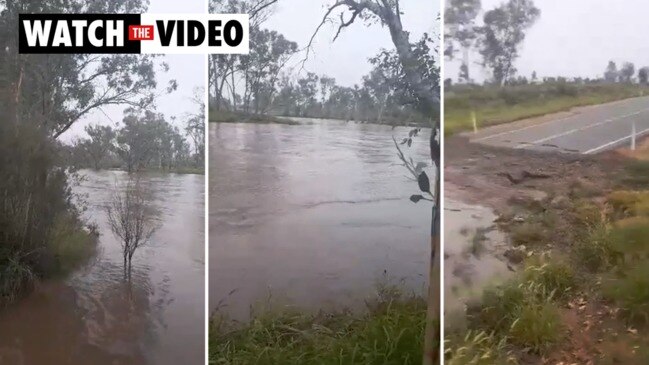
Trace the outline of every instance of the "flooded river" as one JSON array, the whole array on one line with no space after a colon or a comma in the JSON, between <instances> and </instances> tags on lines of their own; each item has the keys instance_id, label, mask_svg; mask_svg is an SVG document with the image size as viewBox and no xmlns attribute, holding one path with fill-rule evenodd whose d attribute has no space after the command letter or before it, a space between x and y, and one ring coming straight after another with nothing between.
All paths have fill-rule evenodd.
<instances>
[{"instance_id":1,"label":"flooded river","mask_svg":"<svg viewBox=\"0 0 649 365\"><path fill-rule=\"evenodd\" d=\"M152 192L155 206L159 212L160 226L152 238L150 245L138 249L133 259L132 285L130 289L123 282L121 247L110 231L104 207L110 199L116 184L125 180L126 173L107 171L97 172L81 171L87 178L73 191L86 198L88 209L84 214L90 222L97 223L100 234L97 258L85 268L73 274L70 279L44 282L28 297L0 313L0 364L27 365L55 364L60 365L201 364L204 358L204 175L147 174L142 183Z\"/></svg>"},{"instance_id":2,"label":"flooded river","mask_svg":"<svg viewBox=\"0 0 649 365\"><path fill-rule=\"evenodd\" d=\"M300 120L301 125L253 124L209 124L210 161L209 205L210 307L223 309L233 318L246 318L250 305L271 299L309 309L360 305L384 278L422 293L426 284L429 254L431 206L428 202L411 203L408 198L418 190L417 183L407 178L405 168L400 166L392 139L393 135L399 140L408 134L409 128L326 120ZM429 130L424 129L411 148L403 150L416 161L430 162L428 142Z\"/></svg>"}]
</instances>

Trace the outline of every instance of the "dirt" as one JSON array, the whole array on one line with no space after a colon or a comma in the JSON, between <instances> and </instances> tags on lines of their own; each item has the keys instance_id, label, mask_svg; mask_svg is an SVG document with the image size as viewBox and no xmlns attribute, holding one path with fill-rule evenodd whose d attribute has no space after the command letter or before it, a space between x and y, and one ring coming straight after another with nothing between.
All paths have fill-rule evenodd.
<instances>
[{"instance_id":1,"label":"dirt","mask_svg":"<svg viewBox=\"0 0 649 365\"><path fill-rule=\"evenodd\" d=\"M512 200L542 200L548 197L570 196L578 187L580 191L588 190L590 194L598 194L612 189L614 182L613 178L623 167L621 162L626 158L616 151L595 155L581 155L531 151L523 149L512 149L495 147L472 143L465 137L453 136L445 139L445 196L463 202L487 206L502 214L509 210Z\"/></svg>"},{"instance_id":2,"label":"dirt","mask_svg":"<svg viewBox=\"0 0 649 365\"><path fill-rule=\"evenodd\" d=\"M553 225L550 238L554 250L562 251L562 245L570 245L570 232L574 230L570 225L571 200L575 198L587 198L593 201L602 200L605 195L616 187L617 179L629 157L625 151L611 151L596 155L581 155L506 149L470 143L466 137L452 136L445 139L445 169L444 182L445 198L470 204L477 204L493 209L499 217L499 227L507 232L508 224L517 220L522 220L539 211L550 211L558 217ZM589 290L574 297L565 306L562 312L566 333L564 341L545 356L519 355L520 364L550 364L555 365L590 364L636 364L633 354L637 347L633 341L622 341L625 336L637 336L633 329L629 329L616 318L616 309L610 307ZM649 141L643 141L640 146L649 146Z\"/></svg>"}]
</instances>

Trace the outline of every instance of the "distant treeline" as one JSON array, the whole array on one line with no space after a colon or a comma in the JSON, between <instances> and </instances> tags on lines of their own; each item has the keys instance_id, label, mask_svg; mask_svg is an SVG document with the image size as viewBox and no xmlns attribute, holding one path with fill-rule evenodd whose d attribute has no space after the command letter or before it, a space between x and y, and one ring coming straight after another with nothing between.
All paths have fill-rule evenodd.
<instances>
[{"instance_id":1,"label":"distant treeline","mask_svg":"<svg viewBox=\"0 0 649 365\"><path fill-rule=\"evenodd\" d=\"M72 145L67 147L70 163L79 168L91 168L95 169L114 168L124 169L128 172L146 170L179 171L202 171L204 167L204 119L200 116L191 117L183 130L171 125L162 114L147 111L140 115L133 114L126 116L123 120L123 125L119 128L106 125L89 125L85 127L86 137L75 140Z\"/></svg>"},{"instance_id":2,"label":"distant treeline","mask_svg":"<svg viewBox=\"0 0 649 365\"><path fill-rule=\"evenodd\" d=\"M417 100L408 83L397 53L393 50L383 50L369 60L373 68L369 74L363 77L362 82L351 87L339 85L334 78L309 72L299 76L300 61L296 68L287 68L289 61L297 61L298 45L277 32L262 28L261 22L252 22L250 34L250 55L210 55L210 109L217 113L221 111L271 115L357 120L393 124L422 124L429 125L431 116L423 116L416 107ZM425 84L436 90L439 84L439 70L433 58L437 51L434 41L429 35L425 35L411 46ZM227 13L247 13L246 1L234 1L216 5L213 11Z\"/></svg>"}]
</instances>

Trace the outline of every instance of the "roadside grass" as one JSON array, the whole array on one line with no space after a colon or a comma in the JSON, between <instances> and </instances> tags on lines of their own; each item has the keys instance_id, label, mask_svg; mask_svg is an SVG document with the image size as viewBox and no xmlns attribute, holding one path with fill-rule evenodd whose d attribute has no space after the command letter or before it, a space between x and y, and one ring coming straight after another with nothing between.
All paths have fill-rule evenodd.
<instances>
[{"instance_id":1,"label":"roadside grass","mask_svg":"<svg viewBox=\"0 0 649 365\"><path fill-rule=\"evenodd\" d=\"M641 96L649 93L649 88L644 86L629 84L581 84L562 82L500 87L495 86L457 85L448 89L445 96L445 119L444 128L445 134L449 135L473 129L473 125L470 112L475 112L479 128L483 127L570 110L575 107L594 105Z\"/></svg>"},{"instance_id":2,"label":"roadside grass","mask_svg":"<svg viewBox=\"0 0 649 365\"><path fill-rule=\"evenodd\" d=\"M493 334L489 334L483 331L475 331L469 330L463 335L456 333L448 335L445 348L445 358L447 359L444 363L448 365L491 365L495 364L506 365L514 365L518 364L515 357L508 354L507 345L503 338L499 338Z\"/></svg>"},{"instance_id":3,"label":"roadside grass","mask_svg":"<svg viewBox=\"0 0 649 365\"><path fill-rule=\"evenodd\" d=\"M522 268L514 278L484 291L480 301L469 305L467 310L468 328L462 331L448 331L446 361L452 365L477 364L523 364L534 363L531 359L546 359L563 350L563 344L569 333L584 330L573 327L576 323L567 319L571 311L583 314L582 303L590 303L595 308L611 308L598 312L613 314L598 322L600 333L612 333L639 328L643 332L649 324L649 216L646 209L649 198L647 191L620 190L607 194L603 203L600 195L589 199L573 197L564 214L570 223L563 228L571 232L554 232L563 239L545 252L533 254L525 260ZM638 346L628 346L624 351L619 348L616 337L610 340L593 338L591 342L602 341L602 346L611 344L611 353L602 353L602 364L625 363L644 363L649 357L649 351L640 351ZM544 242L542 218L532 217L525 220L535 224L529 227L521 224L509 226L510 234L519 236L513 242ZM649 341L647 336L634 332L633 342ZM546 220L549 226L555 220Z\"/></svg>"},{"instance_id":4,"label":"roadside grass","mask_svg":"<svg viewBox=\"0 0 649 365\"><path fill-rule=\"evenodd\" d=\"M274 116L259 114L253 114L240 112L236 112L224 110L219 110L209 109L209 122L216 123L244 123L267 124L275 124L298 125L299 123L290 119L280 118Z\"/></svg>"},{"instance_id":5,"label":"roadside grass","mask_svg":"<svg viewBox=\"0 0 649 365\"><path fill-rule=\"evenodd\" d=\"M404 295L399 290L389 289L380 291L376 299L368 301L365 313L359 314L348 311L308 313L293 309L284 309L280 311L267 310L254 315L248 324L233 323L219 313L211 318L209 333L209 363L234 365L245 364L281 365L314 364L330 365L338 364L399 365L420 364L423 356L423 347L426 307L425 299L412 295Z\"/></svg>"}]
</instances>

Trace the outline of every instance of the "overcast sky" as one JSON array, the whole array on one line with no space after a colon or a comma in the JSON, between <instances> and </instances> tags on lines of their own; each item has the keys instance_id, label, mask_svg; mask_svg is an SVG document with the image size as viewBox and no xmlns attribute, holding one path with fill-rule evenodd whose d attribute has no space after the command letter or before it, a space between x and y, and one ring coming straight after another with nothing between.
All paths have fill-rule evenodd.
<instances>
[{"instance_id":1,"label":"overcast sky","mask_svg":"<svg viewBox=\"0 0 649 365\"><path fill-rule=\"evenodd\" d=\"M617 61L618 69L623 62L633 62L637 69L642 66L649 66L649 42L646 37L649 32L649 0L535 0L535 4L541 11L540 20L529 30L520 53L522 57L515 63L520 75L530 77L534 70L540 76L595 77L602 76L609 60ZM449 62L447 59L445 77L456 80L459 72L459 60ZM474 53L471 66L472 76L481 81L487 74L473 61L479 61L479 56ZM489 10L500 4L504 0L482 0L484 10Z\"/></svg>"},{"instance_id":2,"label":"overcast sky","mask_svg":"<svg viewBox=\"0 0 649 365\"><path fill-rule=\"evenodd\" d=\"M158 111L164 114L170 123L171 117L175 115L176 121L172 123L180 128L184 127L185 115L196 112L194 104L190 100L195 87L205 87L205 55L165 55L158 58L170 65L167 73L157 72L158 92L162 93L170 80L175 79L178 83L178 89L173 93L160 97L156 102ZM109 106L103 109L105 114L100 111L95 111L76 123L64 134L59 138L65 142L71 142L75 137L85 136L84 127L89 124L110 124L121 123L125 106ZM206 13L206 5L205 0L150 0L149 13Z\"/></svg>"},{"instance_id":3,"label":"overcast sky","mask_svg":"<svg viewBox=\"0 0 649 365\"><path fill-rule=\"evenodd\" d=\"M359 83L362 77L371 70L371 66L366 60L375 55L383 48L393 48L387 28L382 28L379 24L366 27L361 20L356 23L344 30L335 43L331 42L337 28L333 25L324 26L316 40L311 57L305 65L306 70L320 74L326 74L335 78L338 84L348 86ZM273 14L264 26L282 33L287 39L297 42L300 48L305 47L326 11L326 5L334 3L334 0L280 0ZM404 13L402 20L405 29L411 32L411 41L417 41L425 31L436 38L440 34L437 17L441 10L440 0L401 0L401 8ZM295 57L295 65L302 59L303 55Z\"/></svg>"}]
</instances>

